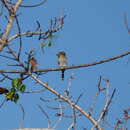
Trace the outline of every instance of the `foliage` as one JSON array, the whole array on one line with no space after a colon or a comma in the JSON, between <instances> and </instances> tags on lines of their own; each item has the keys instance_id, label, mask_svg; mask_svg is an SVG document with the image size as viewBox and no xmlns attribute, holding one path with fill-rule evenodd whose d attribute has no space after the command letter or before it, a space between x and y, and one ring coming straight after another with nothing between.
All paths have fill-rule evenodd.
<instances>
[{"instance_id":1,"label":"foliage","mask_svg":"<svg viewBox=\"0 0 130 130\"><path fill-rule=\"evenodd\" d=\"M13 102L17 103L17 102L19 99L19 92L23 93L24 91L25 93L26 87L22 82L21 78L14 78L12 81L12 87L9 91L9 92L5 94L7 100L13 101Z\"/></svg>"}]
</instances>

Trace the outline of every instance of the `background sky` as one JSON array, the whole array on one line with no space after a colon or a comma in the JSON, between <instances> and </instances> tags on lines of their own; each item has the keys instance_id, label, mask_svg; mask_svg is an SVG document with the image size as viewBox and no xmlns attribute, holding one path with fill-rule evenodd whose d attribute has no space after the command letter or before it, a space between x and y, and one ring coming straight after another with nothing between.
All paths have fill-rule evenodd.
<instances>
[{"instance_id":1,"label":"background sky","mask_svg":"<svg viewBox=\"0 0 130 130\"><path fill-rule=\"evenodd\" d=\"M57 0L53 1L49 0L44 5L36 8L20 8L19 12L20 16L19 18L22 29L23 32L29 30L35 29L36 25L36 20L38 20L43 28L47 29L49 25L50 19L60 16L64 13L66 16L65 20L65 24L63 30L57 33L58 38L53 41L54 45L50 48L45 49L44 55L40 47L40 41L36 40L35 37L30 39L23 37L23 42L24 46L23 55L22 59L25 60L25 56L24 52L29 50L35 48L36 52L36 57L38 61L39 68L44 68L57 67L57 60L56 53L60 51L66 51L68 58L68 65L76 65L85 64L97 61L124 53L130 49L130 35L127 31L124 24L124 19L123 14L126 13L128 14L128 22L130 26L130 7L129 9L130 1L128 0L97 0L99 1L91 0ZM123 110L130 106L129 102L130 94L130 72L129 74L130 66L130 55L121 59L99 65L86 68L77 69L73 70L67 70L65 73L65 80L63 81L60 80L60 72L50 72L42 76L41 78L52 86L61 93L67 88L69 82L69 78L73 73L74 79L72 82L71 89L70 91L72 96L75 101L82 92L83 95L78 104L88 112L90 107L93 103L93 99L97 91L97 86L100 74L104 78L110 79L110 93L116 87L116 92L109 110L106 120L105 130L113 129L114 123L123 116ZM49 92L46 91L41 93L35 94L24 94L20 96L20 101L16 104L9 102L5 103L3 107L0 110L0 130L8 130L20 127L20 123L22 119L22 113L19 104L23 105L25 111L25 115L24 128L47 128L47 120L46 118L39 109L37 105L41 105L48 114L52 120L52 127L53 127L58 118L55 115L57 111L48 109L45 103L39 100L40 96L45 99L54 99L54 96ZM93 116L97 119L105 103L104 92L98 99L94 108ZM77 129L80 130L84 127L91 129L91 123L84 118L78 118ZM73 119L63 118L61 122L58 126L56 130L65 130L69 127ZM27 90L38 90L43 88L30 80L23 82L27 85ZM0 69L6 69L7 62L9 63L8 59L1 58L2 62L0 66ZM6 81L0 84L9 87L10 87L10 81ZM55 103L52 102L47 105L54 107L58 107L59 106ZM16 50L18 41L16 39L12 44ZM68 114L72 112L68 109L64 111ZM1 95L0 99L1 103L4 98ZM102 81L102 87L105 87L105 83ZM35 4L38 0L34 0ZM12 30L12 35L15 34ZM27 4L34 4L29 2ZM130 125L127 126L130 128Z\"/></svg>"}]
</instances>

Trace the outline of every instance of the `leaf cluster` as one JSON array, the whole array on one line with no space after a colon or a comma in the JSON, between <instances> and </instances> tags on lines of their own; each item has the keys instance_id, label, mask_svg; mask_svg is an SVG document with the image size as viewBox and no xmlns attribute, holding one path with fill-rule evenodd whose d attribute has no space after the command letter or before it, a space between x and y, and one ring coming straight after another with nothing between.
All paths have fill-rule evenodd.
<instances>
[{"instance_id":1,"label":"leaf cluster","mask_svg":"<svg viewBox=\"0 0 130 130\"><path fill-rule=\"evenodd\" d=\"M17 103L17 102L19 99L19 92L23 93L24 91L25 93L26 86L22 83L22 79L20 78L14 78L12 81L12 87L9 91L9 92L5 94L7 100L13 101L13 102Z\"/></svg>"}]
</instances>

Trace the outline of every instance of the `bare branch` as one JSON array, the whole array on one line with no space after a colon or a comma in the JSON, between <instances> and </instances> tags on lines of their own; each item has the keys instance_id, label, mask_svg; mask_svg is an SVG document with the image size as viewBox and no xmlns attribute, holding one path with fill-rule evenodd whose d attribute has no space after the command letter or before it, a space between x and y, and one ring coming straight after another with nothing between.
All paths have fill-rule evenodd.
<instances>
[{"instance_id":1,"label":"bare branch","mask_svg":"<svg viewBox=\"0 0 130 130\"><path fill-rule=\"evenodd\" d=\"M19 36L20 46L19 44L18 57L19 60L20 56L22 49L22 40L21 36ZM17 16L15 16L17 26L18 30L18 33L21 34L21 30Z\"/></svg>"},{"instance_id":2,"label":"bare branch","mask_svg":"<svg viewBox=\"0 0 130 130\"><path fill-rule=\"evenodd\" d=\"M6 99L5 97L4 99L0 105L0 108L4 105L7 100Z\"/></svg>"},{"instance_id":3,"label":"bare branch","mask_svg":"<svg viewBox=\"0 0 130 130\"><path fill-rule=\"evenodd\" d=\"M29 73L32 78L33 79L48 90L58 97L63 100L70 105L72 105L70 106L78 110L79 111L85 116L93 123L91 124L94 124L98 130L102 130L100 126L98 125L96 120L89 114L86 112L80 107L73 102L69 99L63 96L53 89L47 84L40 80L34 75L31 73Z\"/></svg>"},{"instance_id":4,"label":"bare branch","mask_svg":"<svg viewBox=\"0 0 130 130\"><path fill-rule=\"evenodd\" d=\"M8 56L2 55L0 55L2 57L13 60L17 60L16 59Z\"/></svg>"},{"instance_id":5,"label":"bare branch","mask_svg":"<svg viewBox=\"0 0 130 130\"><path fill-rule=\"evenodd\" d=\"M62 29L64 24L64 20L66 16L63 16L59 18L55 18L53 23L53 20L51 20L50 25L50 27L47 31L43 32L42 31L39 27L39 31L35 32L37 31L29 32L31 31L24 32L19 33L21 34L16 34L12 36L9 38L8 39L8 43L15 39L19 37L26 36L32 37L33 36L39 36L38 40L44 39L45 40L49 38L51 34L52 35L54 33L55 33ZM36 23L39 24L39 23L40 22Z\"/></svg>"},{"instance_id":6,"label":"bare branch","mask_svg":"<svg viewBox=\"0 0 130 130\"><path fill-rule=\"evenodd\" d=\"M22 112L22 119L20 124L20 128L23 128L25 117L25 112L24 108L22 104L19 105Z\"/></svg>"},{"instance_id":7,"label":"bare branch","mask_svg":"<svg viewBox=\"0 0 130 130\"><path fill-rule=\"evenodd\" d=\"M43 88L39 90L27 91L23 92L25 93L40 93L46 90L47 89L43 89Z\"/></svg>"},{"instance_id":8,"label":"bare branch","mask_svg":"<svg viewBox=\"0 0 130 130\"><path fill-rule=\"evenodd\" d=\"M10 14L8 21L9 19L9 22L6 27L5 30L4 34L3 34L1 39L0 40L0 51L2 51L4 47L5 47L8 42L8 37L12 28L16 14L17 11L23 0L18 0L14 6L14 8L10 8L7 6L5 7L8 7L8 10ZM4 0L5 3L8 1Z\"/></svg>"},{"instance_id":9,"label":"bare branch","mask_svg":"<svg viewBox=\"0 0 130 130\"><path fill-rule=\"evenodd\" d=\"M112 57L98 61L97 62L93 62L88 64L74 65L66 67L60 68L62 67L58 68L53 68L43 69L39 69L31 71L32 73L35 72L33 73L38 72L44 72L57 71L66 70L80 68L88 67L93 66L100 64L101 64L112 61L117 59L122 58L130 54L130 51L127 52L122 54L121 54L117 56ZM0 70L0 73L26 73L29 71L23 70L24 71L15 70Z\"/></svg>"},{"instance_id":10,"label":"bare branch","mask_svg":"<svg viewBox=\"0 0 130 130\"><path fill-rule=\"evenodd\" d=\"M73 120L71 124L67 130L71 130L71 128L74 130L76 130L76 126L77 120L76 119L77 115L76 117L76 112L75 108L72 108L73 112Z\"/></svg>"},{"instance_id":11,"label":"bare branch","mask_svg":"<svg viewBox=\"0 0 130 130\"><path fill-rule=\"evenodd\" d=\"M48 112L44 112L46 111L39 105L38 106L39 108L43 114L44 114L48 121L48 128L51 128L51 121L47 113Z\"/></svg>"},{"instance_id":12,"label":"bare branch","mask_svg":"<svg viewBox=\"0 0 130 130\"><path fill-rule=\"evenodd\" d=\"M20 7L27 7L28 8L33 7L37 7L42 5L46 3L48 0L44 0L39 3L32 5L25 5L21 4ZM7 3L14 5L14 3L10 2Z\"/></svg>"},{"instance_id":13,"label":"bare branch","mask_svg":"<svg viewBox=\"0 0 130 130\"><path fill-rule=\"evenodd\" d=\"M127 30L130 35L130 30L128 24L128 20L127 15L128 14L124 13L124 23Z\"/></svg>"},{"instance_id":14,"label":"bare branch","mask_svg":"<svg viewBox=\"0 0 130 130\"><path fill-rule=\"evenodd\" d=\"M108 108L110 104L111 103L114 96L116 89L113 90L112 94L109 100L107 99L103 109L99 117L99 119L97 121L99 123L102 119L104 119L107 113L108 113ZM95 126L93 126L93 128L91 130L94 130ZM108 96L108 95L107 96ZM108 98L108 97L107 97Z\"/></svg>"},{"instance_id":15,"label":"bare branch","mask_svg":"<svg viewBox=\"0 0 130 130\"><path fill-rule=\"evenodd\" d=\"M14 79L12 78L7 75L3 73L0 74L4 76L4 78L8 79L12 81Z\"/></svg>"},{"instance_id":16,"label":"bare branch","mask_svg":"<svg viewBox=\"0 0 130 130\"><path fill-rule=\"evenodd\" d=\"M58 119L53 127L53 129L56 129L61 121L62 120L62 116L59 116L59 119ZM63 106L62 108L60 101L59 104L59 112L60 110L59 114L62 115L63 113L63 108L62 110Z\"/></svg>"}]
</instances>

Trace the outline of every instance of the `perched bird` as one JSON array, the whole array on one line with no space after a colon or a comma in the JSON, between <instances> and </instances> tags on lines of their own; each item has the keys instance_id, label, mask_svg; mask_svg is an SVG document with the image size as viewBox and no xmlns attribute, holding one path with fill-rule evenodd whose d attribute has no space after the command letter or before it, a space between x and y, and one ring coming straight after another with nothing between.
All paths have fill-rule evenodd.
<instances>
[{"instance_id":1,"label":"perched bird","mask_svg":"<svg viewBox=\"0 0 130 130\"><path fill-rule=\"evenodd\" d=\"M0 94L4 94L9 92L9 90L5 88L1 87L0 88Z\"/></svg>"},{"instance_id":2,"label":"perched bird","mask_svg":"<svg viewBox=\"0 0 130 130\"><path fill-rule=\"evenodd\" d=\"M30 57L29 63L31 66L31 70L33 70L37 68L38 66L37 61L33 56L31 59Z\"/></svg>"},{"instance_id":3,"label":"perched bird","mask_svg":"<svg viewBox=\"0 0 130 130\"><path fill-rule=\"evenodd\" d=\"M58 54L56 54L58 57L58 64L62 69L62 67L66 67L67 65L67 57L65 52L63 51L59 52ZM64 71L66 70L62 70L62 74L61 77L63 81L64 79Z\"/></svg>"}]
</instances>

